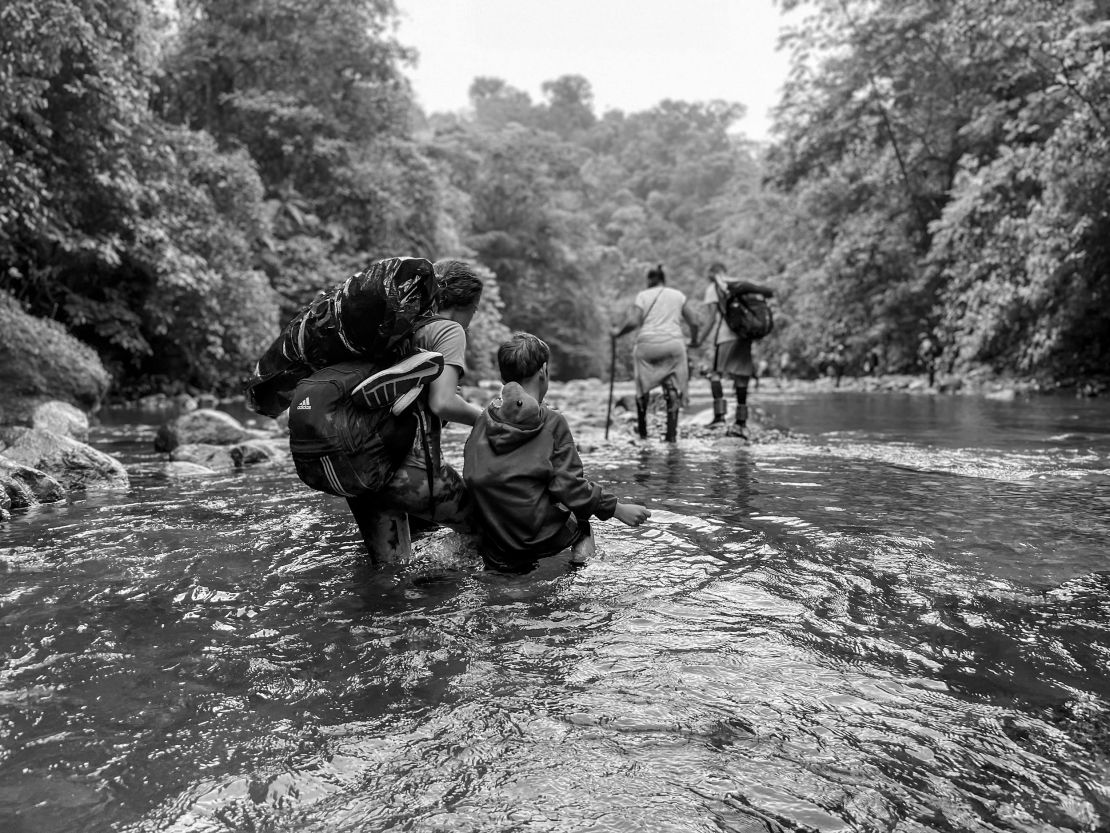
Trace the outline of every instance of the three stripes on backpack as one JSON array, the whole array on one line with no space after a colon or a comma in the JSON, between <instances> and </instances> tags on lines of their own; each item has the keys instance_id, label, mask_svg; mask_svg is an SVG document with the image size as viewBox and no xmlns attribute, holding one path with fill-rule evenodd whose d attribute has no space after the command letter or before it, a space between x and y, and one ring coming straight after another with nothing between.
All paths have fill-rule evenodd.
<instances>
[{"instance_id":1,"label":"three stripes on backpack","mask_svg":"<svg viewBox=\"0 0 1110 833\"><path fill-rule=\"evenodd\" d=\"M322 468L333 490L334 494L344 497L354 497L354 493L347 491L343 486L334 468L334 465L329 456L324 456L318 459Z\"/></svg>"}]
</instances>

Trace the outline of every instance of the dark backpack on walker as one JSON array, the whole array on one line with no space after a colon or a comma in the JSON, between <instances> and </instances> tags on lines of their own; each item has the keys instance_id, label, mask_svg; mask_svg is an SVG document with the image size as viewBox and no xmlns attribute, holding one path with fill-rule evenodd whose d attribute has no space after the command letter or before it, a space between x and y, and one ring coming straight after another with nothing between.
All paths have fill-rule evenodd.
<instances>
[{"instance_id":1,"label":"dark backpack on walker","mask_svg":"<svg viewBox=\"0 0 1110 833\"><path fill-rule=\"evenodd\" d=\"M429 477L432 470L424 412L415 400L422 389L443 371L443 355L432 351L417 351L401 362L385 368L363 361L342 362L323 369L302 380L295 388L289 414L290 449L296 470L302 481L311 488L340 497L352 497L381 490L397 472L421 431Z\"/></svg>"},{"instance_id":2,"label":"dark backpack on walker","mask_svg":"<svg viewBox=\"0 0 1110 833\"><path fill-rule=\"evenodd\" d=\"M322 292L287 324L259 360L244 386L248 406L257 413L275 418L290 406L297 384L322 368L341 362L361 359L382 365L405 355L408 339L417 323L432 307L436 285L432 262L422 258L396 257L379 261L327 292Z\"/></svg>"},{"instance_id":3,"label":"dark backpack on walker","mask_svg":"<svg viewBox=\"0 0 1110 833\"><path fill-rule=\"evenodd\" d=\"M743 284L726 283L725 292L719 292L720 306L725 323L739 338L753 341L763 338L773 330L774 323L771 310L765 298L760 294L745 290Z\"/></svg>"}]
</instances>

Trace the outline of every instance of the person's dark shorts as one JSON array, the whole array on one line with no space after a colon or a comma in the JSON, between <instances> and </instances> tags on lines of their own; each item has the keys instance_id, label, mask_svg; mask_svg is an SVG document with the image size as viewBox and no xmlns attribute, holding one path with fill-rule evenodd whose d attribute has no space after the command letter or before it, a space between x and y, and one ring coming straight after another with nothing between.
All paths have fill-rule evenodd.
<instances>
[{"instance_id":1,"label":"person's dark shorts","mask_svg":"<svg viewBox=\"0 0 1110 833\"><path fill-rule=\"evenodd\" d=\"M508 551L494 543L487 534L481 535L481 553L486 569L514 573L526 573L535 568L539 559L556 555L568 548L574 546L592 533L588 519L579 519L571 513L561 531L541 547L526 551Z\"/></svg>"}]
</instances>

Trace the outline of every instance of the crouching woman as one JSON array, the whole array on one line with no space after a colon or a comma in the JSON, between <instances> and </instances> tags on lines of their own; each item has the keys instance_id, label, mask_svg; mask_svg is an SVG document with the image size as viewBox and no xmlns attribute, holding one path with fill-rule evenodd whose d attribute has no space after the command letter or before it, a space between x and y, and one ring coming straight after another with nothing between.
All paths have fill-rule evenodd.
<instances>
[{"instance_id":1,"label":"crouching woman","mask_svg":"<svg viewBox=\"0 0 1110 833\"><path fill-rule=\"evenodd\" d=\"M443 424L448 421L473 426L482 410L459 396L457 388L466 371L465 358L467 331L481 301L482 283L470 264L456 260L442 260L433 264L437 280L434 319L418 328L413 339L417 348L443 354L443 372L433 380L421 395L417 405L422 426L401 467L382 491L347 499L373 560L385 559L386 553L375 551L385 547L407 549L408 530L401 512L428 522L465 532L470 532L471 503L459 473L442 460L441 437ZM388 518L393 528L382 531L383 518Z\"/></svg>"}]
</instances>

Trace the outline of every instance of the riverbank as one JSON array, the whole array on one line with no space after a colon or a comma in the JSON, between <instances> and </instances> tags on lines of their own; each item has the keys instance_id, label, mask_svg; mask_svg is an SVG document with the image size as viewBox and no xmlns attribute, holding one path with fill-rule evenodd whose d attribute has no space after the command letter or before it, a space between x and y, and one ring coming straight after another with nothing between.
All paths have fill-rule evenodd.
<instances>
[{"instance_id":1,"label":"riverbank","mask_svg":"<svg viewBox=\"0 0 1110 833\"><path fill-rule=\"evenodd\" d=\"M1071 393L1082 398L1110 394L1110 378L1091 377L1080 380L1068 379L1048 380L996 375L984 369L961 374L938 374L931 386L926 376L910 374L891 374L856 376L842 376L838 381L833 375L809 379L768 376L753 382L753 389L762 384L775 389L807 392L824 391L888 392L926 394L957 394L1001 399L1042 394Z\"/></svg>"}]
</instances>

